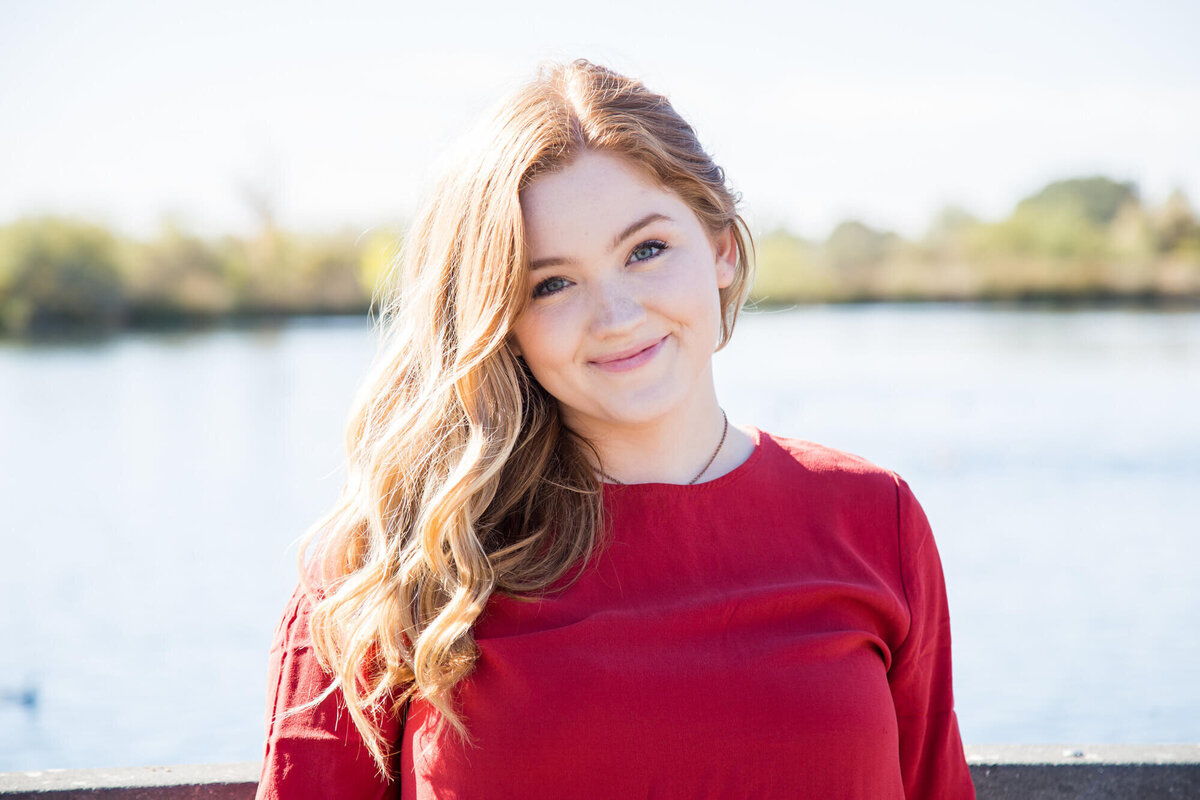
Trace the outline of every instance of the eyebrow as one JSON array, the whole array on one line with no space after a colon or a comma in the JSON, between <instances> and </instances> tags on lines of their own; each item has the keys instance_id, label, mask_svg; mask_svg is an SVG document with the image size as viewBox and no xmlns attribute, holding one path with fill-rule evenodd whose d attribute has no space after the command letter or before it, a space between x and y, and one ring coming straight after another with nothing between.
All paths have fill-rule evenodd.
<instances>
[{"instance_id":1,"label":"eyebrow","mask_svg":"<svg viewBox=\"0 0 1200 800\"><path fill-rule=\"evenodd\" d=\"M673 221L667 215L657 212L651 212L633 223L614 237L610 246L610 252L614 250L625 240L646 226L657 221ZM573 261L573 259L562 257L548 257L529 262L531 271L547 267L556 266Z\"/></svg>"}]
</instances>

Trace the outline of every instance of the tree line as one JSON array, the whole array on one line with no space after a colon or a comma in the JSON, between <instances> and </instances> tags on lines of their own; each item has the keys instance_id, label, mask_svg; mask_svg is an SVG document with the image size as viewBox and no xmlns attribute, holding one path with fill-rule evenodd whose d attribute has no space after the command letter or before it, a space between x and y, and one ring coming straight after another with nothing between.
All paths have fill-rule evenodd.
<instances>
[{"instance_id":1,"label":"tree line","mask_svg":"<svg viewBox=\"0 0 1200 800\"><path fill-rule=\"evenodd\" d=\"M753 300L757 305L879 301L1040 301L1066 303L1128 302L1200 304L1200 221L1181 190L1155 208L1143 203L1135 184L1098 176L1056 181L1019 202L1007 218L989 223L960 208L943 209L922 238L911 240L852 219L837 225L825 240L806 239L781 228L758 235ZM373 292L398 249L400 234L380 229L309 235L282 230L268 220L254 237L199 237L169 222L149 241L121 236L99 225L60 217L30 217L0 227L0 333L17 336L73 330L114 330L132 326L175 325L304 314L363 314L369 309Z\"/></svg>"},{"instance_id":2,"label":"tree line","mask_svg":"<svg viewBox=\"0 0 1200 800\"><path fill-rule=\"evenodd\" d=\"M805 240L781 229L760 237L755 295L763 303L797 303L863 301L1038 301L1067 304L1117 302L1200 304L1200 224L1184 193L1177 190L1158 208L1142 203L1136 184L1092 176L1054 182L1019 202L1008 218L993 222L982 221L960 207L941 210L920 240L912 241L854 220L840 223L824 241Z\"/></svg>"}]
</instances>

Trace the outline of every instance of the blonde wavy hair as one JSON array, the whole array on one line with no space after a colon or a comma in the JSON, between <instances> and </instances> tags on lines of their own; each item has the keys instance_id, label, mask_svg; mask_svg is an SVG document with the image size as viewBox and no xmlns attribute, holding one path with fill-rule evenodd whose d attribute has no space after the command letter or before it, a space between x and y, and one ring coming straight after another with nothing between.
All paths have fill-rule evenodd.
<instances>
[{"instance_id":1,"label":"blonde wavy hair","mask_svg":"<svg viewBox=\"0 0 1200 800\"><path fill-rule=\"evenodd\" d=\"M314 646L383 775L390 775L391 746L381 735L380 715L398 714L409 700L425 700L468 741L467 728L453 708L452 689L471 671L477 656L472 628L494 591L520 596L565 586L598 548L603 525L596 453L562 422L555 399L542 389L509 347L510 331L528 301L527 257L520 200L522 190L540 175L567 165L583 148L623 155L685 201L713 237L730 229L740 253L734 281L722 293L721 347L727 342L751 280L750 236L722 172L666 98L608 69L580 60L568 65L548 65L503 104L487 126L482 142L436 188L409 230L398 261L398 287L381 307L381 348L354 405L347 433L347 480L338 502L307 534L300 554L306 589L315 603L310 625Z\"/></svg>"}]
</instances>

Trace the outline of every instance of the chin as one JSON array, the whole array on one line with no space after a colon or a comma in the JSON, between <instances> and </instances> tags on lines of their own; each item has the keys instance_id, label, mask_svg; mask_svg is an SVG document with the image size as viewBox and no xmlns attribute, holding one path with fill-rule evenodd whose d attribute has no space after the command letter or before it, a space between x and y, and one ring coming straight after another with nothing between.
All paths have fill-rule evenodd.
<instances>
[{"instance_id":1,"label":"chin","mask_svg":"<svg viewBox=\"0 0 1200 800\"><path fill-rule=\"evenodd\" d=\"M595 417L613 424L630 425L644 425L654 423L680 410L685 404L685 398L673 396L633 397L619 401L612 397L602 405Z\"/></svg>"}]
</instances>

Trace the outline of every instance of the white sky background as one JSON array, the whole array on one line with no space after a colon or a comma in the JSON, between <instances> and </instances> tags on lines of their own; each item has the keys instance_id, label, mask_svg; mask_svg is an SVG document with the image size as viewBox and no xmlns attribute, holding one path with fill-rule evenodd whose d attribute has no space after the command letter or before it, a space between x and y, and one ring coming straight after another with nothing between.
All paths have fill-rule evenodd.
<instances>
[{"instance_id":1,"label":"white sky background","mask_svg":"<svg viewBox=\"0 0 1200 800\"><path fill-rule=\"evenodd\" d=\"M912 236L921 234L940 206L955 202L988 219L1006 215L1018 199L1054 179L1098 173L1139 183L1145 199L1156 204L1176 185L1200 201L1200 3L1189 0L970 3L954 2L689 3L433 2L254 3L246 0L191 2L0 0L0 225L28 213L69 213L149 236L168 213L200 233L247 232L256 224L242 186L274 195L279 221L291 229L317 231L395 223L408 217L450 143L504 93L532 74L539 59L585 56L633 75L672 98L741 191L755 231L781 223L806 236L824 237L835 223L850 216Z\"/></svg>"}]
</instances>

